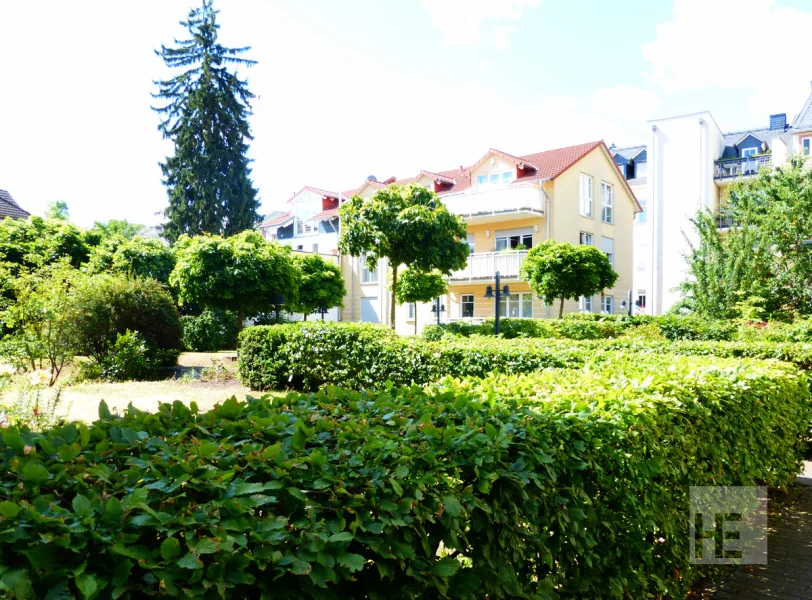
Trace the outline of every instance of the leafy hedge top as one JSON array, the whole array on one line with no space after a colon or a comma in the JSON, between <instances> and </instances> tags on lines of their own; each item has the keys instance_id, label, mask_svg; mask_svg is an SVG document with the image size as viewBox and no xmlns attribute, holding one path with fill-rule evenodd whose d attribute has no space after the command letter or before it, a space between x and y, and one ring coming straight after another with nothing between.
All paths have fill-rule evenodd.
<instances>
[{"instance_id":1,"label":"leafy hedge top","mask_svg":"<svg viewBox=\"0 0 812 600\"><path fill-rule=\"evenodd\" d=\"M414 387L359 394L330 387L315 395L237 402L234 398L204 415L177 402L149 415L130 408L123 417L111 417L103 403L95 425L71 424L43 434L7 429L0 443L0 591L20 597L162 597L414 598L550 597L554 586L566 597L645 597L652 594L679 596L691 576L685 545L687 485L751 484L757 480L780 486L790 481L799 459L798 439L809 423L809 394L806 379L787 365L648 356L635 363L617 362L596 373L557 372L507 380L493 377L478 384L443 383L444 387L428 394Z\"/></svg>"}]
</instances>

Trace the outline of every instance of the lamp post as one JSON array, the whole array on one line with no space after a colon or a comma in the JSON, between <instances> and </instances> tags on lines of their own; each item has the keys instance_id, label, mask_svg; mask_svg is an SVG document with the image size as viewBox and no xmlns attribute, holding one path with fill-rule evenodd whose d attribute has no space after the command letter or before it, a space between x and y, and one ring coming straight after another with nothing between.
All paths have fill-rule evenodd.
<instances>
[{"instance_id":1,"label":"lamp post","mask_svg":"<svg viewBox=\"0 0 812 600\"><path fill-rule=\"evenodd\" d=\"M280 308L285 304L284 297L280 294L276 294L272 299L272 303L274 307L275 311L275 324L279 324L280 318Z\"/></svg>"},{"instance_id":2,"label":"lamp post","mask_svg":"<svg viewBox=\"0 0 812 600\"><path fill-rule=\"evenodd\" d=\"M321 316L321 320L324 321L325 317L325 316L329 311L329 310L324 302L322 302L318 308L313 311L314 314L320 314Z\"/></svg>"},{"instance_id":3,"label":"lamp post","mask_svg":"<svg viewBox=\"0 0 812 600\"><path fill-rule=\"evenodd\" d=\"M446 312L445 306L440 303L440 297L437 297L433 303L431 310L431 312L436 313L437 324L440 325L440 316L441 312Z\"/></svg>"},{"instance_id":4,"label":"lamp post","mask_svg":"<svg viewBox=\"0 0 812 600\"><path fill-rule=\"evenodd\" d=\"M500 334L500 324L499 303L501 296L510 297L509 286L507 285L501 286L500 281L500 274L498 270L495 274L495 292L493 286L489 285L486 288L485 298L493 298L495 305L495 334Z\"/></svg>"}]
</instances>

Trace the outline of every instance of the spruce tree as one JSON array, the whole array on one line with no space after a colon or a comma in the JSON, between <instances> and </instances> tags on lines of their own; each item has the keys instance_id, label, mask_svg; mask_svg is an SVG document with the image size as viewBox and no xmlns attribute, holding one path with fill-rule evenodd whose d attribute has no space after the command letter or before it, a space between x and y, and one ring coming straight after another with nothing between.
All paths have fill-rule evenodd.
<instances>
[{"instance_id":1,"label":"spruce tree","mask_svg":"<svg viewBox=\"0 0 812 600\"><path fill-rule=\"evenodd\" d=\"M213 9L212 0L202 0L202 6L190 11L187 21L180 21L190 34L189 39L175 41L175 47L162 46L156 53L170 69L184 69L169 80L153 82L159 87L154 97L167 101L163 106L153 108L161 117L159 131L174 142L175 152L161 166L169 201L165 214L164 236L172 243L183 234L193 235L207 233L229 236L253 227L259 222L257 192L250 178L250 161L247 157L248 143L252 138L248 121L251 110L250 100L254 97L248 88L247 81L228 69L240 66L252 66L257 62L240 57L251 48L228 48L218 43L218 11Z\"/></svg>"}]
</instances>

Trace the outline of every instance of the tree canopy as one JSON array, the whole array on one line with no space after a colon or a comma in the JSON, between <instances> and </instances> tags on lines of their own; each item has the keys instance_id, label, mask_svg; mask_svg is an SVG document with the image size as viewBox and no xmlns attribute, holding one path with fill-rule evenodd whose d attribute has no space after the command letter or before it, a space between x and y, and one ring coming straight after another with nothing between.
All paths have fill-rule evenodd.
<instances>
[{"instance_id":1,"label":"tree canopy","mask_svg":"<svg viewBox=\"0 0 812 600\"><path fill-rule=\"evenodd\" d=\"M339 252L353 256L364 255L368 269L374 269L381 258L387 258L392 271L391 286L393 297L391 304L390 325L394 328L399 266L403 265L424 272L437 270L446 275L465 266L470 251L465 240L467 228L464 220L448 211L435 193L421 186L413 184L408 186L392 185L377 191L370 199L364 199L356 195L340 207L341 231L339 242Z\"/></svg>"},{"instance_id":2,"label":"tree canopy","mask_svg":"<svg viewBox=\"0 0 812 600\"><path fill-rule=\"evenodd\" d=\"M169 247L157 240L149 240L138 237L128 239L118 236L114 236L104 240L91 251L87 268L88 272L92 274L108 271L124 274L133 277L149 277L168 285L169 277L175 265L175 256L173 250Z\"/></svg>"},{"instance_id":3,"label":"tree canopy","mask_svg":"<svg viewBox=\"0 0 812 600\"><path fill-rule=\"evenodd\" d=\"M448 288L448 279L439 271L424 272L414 269L406 269L399 279L396 299L398 304L408 303L429 302L445 294ZM418 326L416 312L415 310L414 326L416 335Z\"/></svg>"},{"instance_id":4,"label":"tree canopy","mask_svg":"<svg viewBox=\"0 0 812 600\"><path fill-rule=\"evenodd\" d=\"M112 219L106 222L102 222L96 221L88 233L97 236L99 241L110 237L119 236L125 239L131 239L141 234L145 227L144 225L132 223L125 219L121 220Z\"/></svg>"},{"instance_id":5,"label":"tree canopy","mask_svg":"<svg viewBox=\"0 0 812 600\"><path fill-rule=\"evenodd\" d=\"M218 42L217 12L212 5L212 0L203 0L200 8L193 9L182 23L189 33L188 39L177 41L175 47L163 46L156 52L170 69L183 69L170 79L155 82L158 87L155 97L165 101L164 105L154 108L161 118L159 129L163 135L174 142L174 154L161 165L169 202L165 214L166 220L164 236L173 243L182 234L194 235L202 233L232 235L255 226L259 221L257 193L250 179L248 141L252 139L248 119L251 110L250 101L253 97L245 80L231 72L230 68L252 66L255 62L241 57L249 48L228 48Z\"/></svg>"},{"instance_id":6,"label":"tree canopy","mask_svg":"<svg viewBox=\"0 0 812 600\"><path fill-rule=\"evenodd\" d=\"M342 306L343 299L346 294L346 289L340 267L316 254L295 255L294 260L300 272L301 279L297 298L292 302L288 302L287 309L292 312L303 313L305 321L309 314L323 306L327 309L338 306Z\"/></svg>"},{"instance_id":7,"label":"tree canopy","mask_svg":"<svg viewBox=\"0 0 812 600\"><path fill-rule=\"evenodd\" d=\"M67 203L61 200L49 202L46 209L45 217L49 219L55 219L67 221L69 218L69 209Z\"/></svg>"},{"instance_id":8,"label":"tree canopy","mask_svg":"<svg viewBox=\"0 0 812 600\"><path fill-rule=\"evenodd\" d=\"M268 310L275 303L277 295L283 295L288 303L296 301L300 282L300 274L293 260L289 247L266 241L257 231L246 231L228 238L208 234L194 237L182 236L175 245L177 263L169 278L170 284L176 292L181 305L190 304L212 309L226 309L238 312L238 328L241 328L244 317Z\"/></svg>"},{"instance_id":9,"label":"tree canopy","mask_svg":"<svg viewBox=\"0 0 812 600\"><path fill-rule=\"evenodd\" d=\"M7 218L0 222L0 260L19 266L35 268L56 262L63 258L67 258L72 266L77 267L88 260L89 248L85 240L84 232L66 221L57 219L45 219L33 216L26 219L13 219Z\"/></svg>"},{"instance_id":10,"label":"tree canopy","mask_svg":"<svg viewBox=\"0 0 812 600\"><path fill-rule=\"evenodd\" d=\"M786 165L773 169L763 169L756 178L738 181L731 185L723 209L732 219L734 224L725 234L718 231L715 217L706 211L698 213L693 220L697 241L692 243L688 254L689 278L683 285L684 300L681 304L705 316L723 318L742 316L741 304L756 303L762 305L766 317L780 318L812 314L812 244L804 243L812 239L812 173L802 157L793 157Z\"/></svg>"},{"instance_id":11,"label":"tree canopy","mask_svg":"<svg viewBox=\"0 0 812 600\"><path fill-rule=\"evenodd\" d=\"M528 282L531 289L549 305L553 303L556 299L560 299L559 318L563 316L563 307L565 299L576 299L583 296L591 296L614 285L618 275L613 269L607 255L591 245L573 245L569 243L548 240L530 250L521 267L521 277Z\"/></svg>"}]
</instances>

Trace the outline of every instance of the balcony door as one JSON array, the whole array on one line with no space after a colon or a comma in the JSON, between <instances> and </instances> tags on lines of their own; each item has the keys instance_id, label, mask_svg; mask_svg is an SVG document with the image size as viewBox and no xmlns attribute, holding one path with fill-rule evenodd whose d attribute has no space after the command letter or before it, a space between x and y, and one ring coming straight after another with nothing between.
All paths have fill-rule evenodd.
<instances>
[{"instance_id":1,"label":"balcony door","mask_svg":"<svg viewBox=\"0 0 812 600\"><path fill-rule=\"evenodd\" d=\"M533 231L532 227L521 228L508 230L497 230L495 233L495 240L496 242L495 251L500 252L507 249L515 249L521 246L529 250L533 245Z\"/></svg>"}]
</instances>

